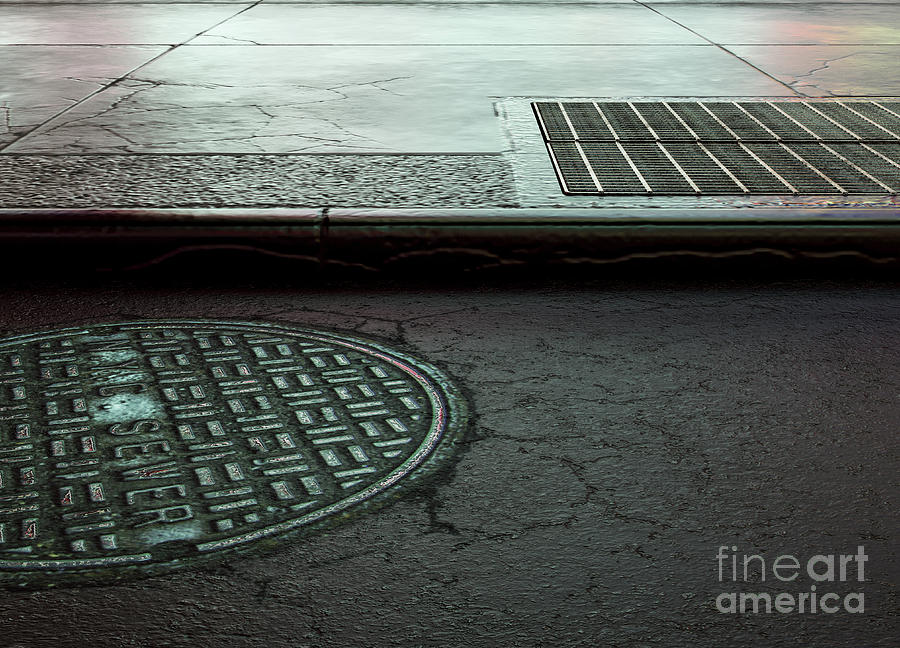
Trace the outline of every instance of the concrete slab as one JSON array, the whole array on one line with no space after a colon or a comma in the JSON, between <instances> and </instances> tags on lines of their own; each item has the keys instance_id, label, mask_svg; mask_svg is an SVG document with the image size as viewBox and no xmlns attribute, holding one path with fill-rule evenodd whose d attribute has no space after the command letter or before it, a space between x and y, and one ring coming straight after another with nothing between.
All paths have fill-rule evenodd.
<instances>
[{"instance_id":1,"label":"concrete slab","mask_svg":"<svg viewBox=\"0 0 900 648\"><path fill-rule=\"evenodd\" d=\"M4 70L0 79L0 147L33 129L60 112L98 91L108 84L165 51L164 47L83 47L77 46L62 48L0 46L0 58L4 63Z\"/></svg>"},{"instance_id":2,"label":"concrete slab","mask_svg":"<svg viewBox=\"0 0 900 648\"><path fill-rule=\"evenodd\" d=\"M200 32L235 14L240 8L233 5L199 4L173 4L146 6L138 4L85 6L73 5L61 5L45 6L0 4L0 44L176 44L184 42Z\"/></svg>"},{"instance_id":3,"label":"concrete slab","mask_svg":"<svg viewBox=\"0 0 900 648\"><path fill-rule=\"evenodd\" d=\"M333 45L382 44L405 45L427 44L560 45L617 44L704 44L702 39L647 8L636 4L549 5L533 4L517 6L512 17L508 6L489 4L423 4L411 6L383 5L272 5L260 4L198 38L195 43L225 44L229 42L249 44L322 44Z\"/></svg>"},{"instance_id":4,"label":"concrete slab","mask_svg":"<svg viewBox=\"0 0 900 648\"><path fill-rule=\"evenodd\" d=\"M339 47L184 47L173 51L126 80L40 128L34 134L5 150L20 153L166 153L411 152L421 153L502 152L507 146L493 104L495 98L509 96L583 96L588 88L594 96L689 94L695 96L730 94L783 95L786 88L716 47L698 46L439 47L357 46ZM660 69L660 59L667 61L665 73Z\"/></svg>"},{"instance_id":5,"label":"concrete slab","mask_svg":"<svg viewBox=\"0 0 900 648\"><path fill-rule=\"evenodd\" d=\"M656 10L715 43L724 44L900 44L900 14L891 5L843 4L791 4L759 6L749 5L698 5L673 3L655 6Z\"/></svg>"},{"instance_id":6,"label":"concrete slab","mask_svg":"<svg viewBox=\"0 0 900 648\"><path fill-rule=\"evenodd\" d=\"M900 94L900 78L897 74L897 62L900 58L900 46L879 45L859 46L745 46L729 46L729 50L767 73L789 85L794 90L808 96L827 96L836 95L871 96Z\"/></svg>"}]
</instances>

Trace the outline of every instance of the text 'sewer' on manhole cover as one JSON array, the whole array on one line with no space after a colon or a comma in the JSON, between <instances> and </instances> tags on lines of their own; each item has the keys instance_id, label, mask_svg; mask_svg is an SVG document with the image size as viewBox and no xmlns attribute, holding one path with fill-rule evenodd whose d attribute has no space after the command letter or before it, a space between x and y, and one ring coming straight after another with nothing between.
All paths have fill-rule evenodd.
<instances>
[{"instance_id":1,"label":"text 'sewer' on manhole cover","mask_svg":"<svg viewBox=\"0 0 900 648\"><path fill-rule=\"evenodd\" d=\"M110 579L166 571L322 524L383 499L433 471L455 443L465 417L465 405L445 376L437 368L374 344L340 336L263 324L198 321L131 322L52 331L0 340L0 585L10 587Z\"/></svg>"}]
</instances>

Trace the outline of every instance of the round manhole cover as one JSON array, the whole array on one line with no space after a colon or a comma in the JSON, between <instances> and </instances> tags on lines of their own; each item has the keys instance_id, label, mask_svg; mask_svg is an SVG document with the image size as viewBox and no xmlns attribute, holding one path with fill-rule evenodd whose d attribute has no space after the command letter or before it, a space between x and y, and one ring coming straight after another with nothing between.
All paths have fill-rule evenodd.
<instances>
[{"instance_id":1,"label":"round manhole cover","mask_svg":"<svg viewBox=\"0 0 900 648\"><path fill-rule=\"evenodd\" d=\"M147 321L50 331L0 340L0 585L13 586L104 579L166 571L342 516L431 471L450 448L465 416L464 405L446 378L434 367L374 344L342 336L265 324L204 321Z\"/></svg>"}]
</instances>

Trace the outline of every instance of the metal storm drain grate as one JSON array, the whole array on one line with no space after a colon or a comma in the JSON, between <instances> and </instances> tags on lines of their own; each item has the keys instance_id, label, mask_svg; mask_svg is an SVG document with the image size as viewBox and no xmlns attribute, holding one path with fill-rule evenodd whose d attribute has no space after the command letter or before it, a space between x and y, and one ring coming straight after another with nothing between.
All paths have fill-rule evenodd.
<instances>
[{"instance_id":1,"label":"metal storm drain grate","mask_svg":"<svg viewBox=\"0 0 900 648\"><path fill-rule=\"evenodd\" d=\"M535 102L533 106L564 193L579 195L628 195L858 194L895 194L900 188L900 101L780 101L560 102Z\"/></svg>"},{"instance_id":2,"label":"metal storm drain grate","mask_svg":"<svg viewBox=\"0 0 900 648\"><path fill-rule=\"evenodd\" d=\"M373 344L339 336L262 324L164 321L93 326L20 336L0 341L0 586L23 587L163 572L327 520L338 519L431 470L452 445L466 410L445 377L436 368Z\"/></svg>"}]
</instances>

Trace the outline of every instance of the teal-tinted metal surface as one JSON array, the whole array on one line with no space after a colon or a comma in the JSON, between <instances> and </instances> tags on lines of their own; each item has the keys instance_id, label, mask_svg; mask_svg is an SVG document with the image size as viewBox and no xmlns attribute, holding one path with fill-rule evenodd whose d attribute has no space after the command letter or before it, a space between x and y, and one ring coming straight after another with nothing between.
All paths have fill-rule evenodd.
<instances>
[{"instance_id":1,"label":"teal-tinted metal surface","mask_svg":"<svg viewBox=\"0 0 900 648\"><path fill-rule=\"evenodd\" d=\"M36 333L0 340L0 584L9 587L103 580L168 571L228 552L245 550L275 538L346 517L431 472L451 449L465 417L465 404L439 369L379 345L337 335L268 324L206 321L149 321L122 323Z\"/></svg>"}]
</instances>

